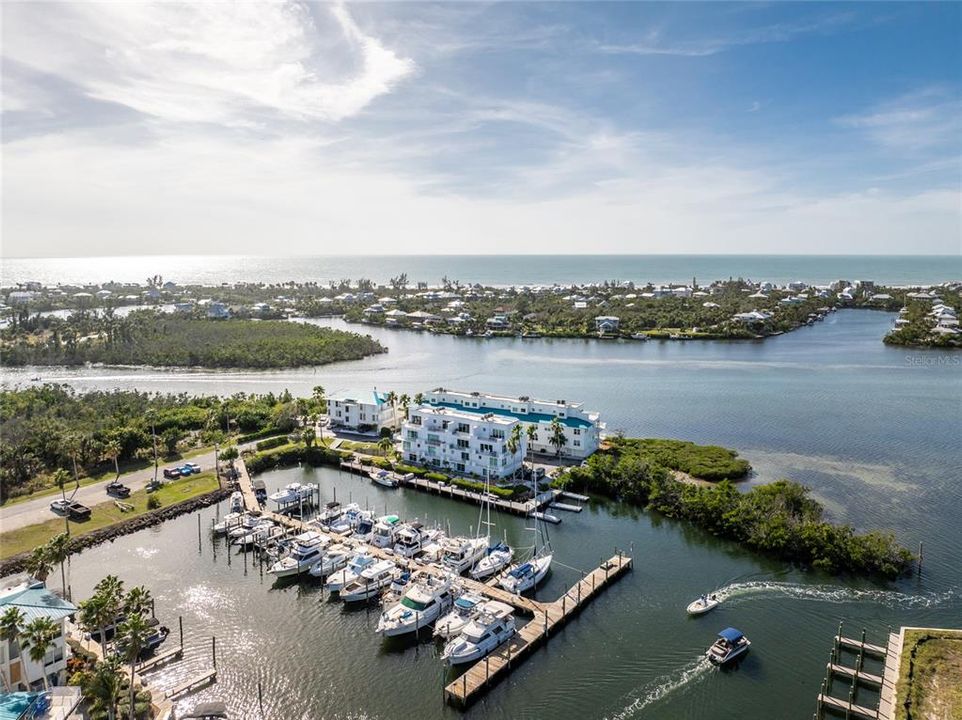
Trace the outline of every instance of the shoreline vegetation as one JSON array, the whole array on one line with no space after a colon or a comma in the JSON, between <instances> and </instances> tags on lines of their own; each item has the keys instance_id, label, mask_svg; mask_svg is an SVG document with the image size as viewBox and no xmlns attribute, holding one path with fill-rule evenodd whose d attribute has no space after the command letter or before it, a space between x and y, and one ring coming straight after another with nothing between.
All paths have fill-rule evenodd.
<instances>
[{"instance_id":1,"label":"shoreline vegetation","mask_svg":"<svg viewBox=\"0 0 962 720\"><path fill-rule=\"evenodd\" d=\"M596 494L641 506L670 518L685 520L719 537L730 539L746 547L789 561L835 574L846 573L894 579L909 570L914 560L910 552L898 544L892 534L874 531L858 534L848 525L836 525L823 520L823 507L809 496L809 489L791 480L779 480L741 492L726 478L711 486L695 485L677 480L669 470L681 470L678 459L670 454L654 455L649 444L653 441L616 438L588 460L585 466L571 468L555 481L555 487Z\"/></svg>"},{"instance_id":2,"label":"shoreline vegetation","mask_svg":"<svg viewBox=\"0 0 962 720\"><path fill-rule=\"evenodd\" d=\"M588 284L494 287L443 278L437 286L409 282L403 271L384 285L363 277L328 283L238 283L220 286L178 285L155 276L144 285L107 283L99 285L7 289L9 326L0 335L4 345L15 351L4 364L74 364L78 362L226 367L287 367L348 359L385 351L376 341L349 333L339 336L288 335L271 321L287 318L343 317L348 322L397 329L476 337L531 337L693 340L759 340L810 325L839 308L877 309L894 312L906 307L904 321L884 339L889 345L962 347L962 331L948 319L934 321L927 310L943 304L957 315L962 311L962 283L922 287L885 287L869 281L840 280L820 287L798 282L782 285L731 278L700 285L696 277L688 284L655 285L613 281ZM147 327L138 340L140 350L122 349L125 332L139 324ZM163 307L166 312L160 317L135 310L123 318L122 309L145 306ZM39 314L53 311L74 313L67 318ZM251 353L251 342L266 351ZM212 347L197 347L196 337Z\"/></svg>"},{"instance_id":3,"label":"shoreline vegetation","mask_svg":"<svg viewBox=\"0 0 962 720\"><path fill-rule=\"evenodd\" d=\"M0 334L0 364L7 366L70 366L95 363L117 366L191 367L265 369L323 365L334 362L359 359L387 351L382 345L368 336L305 324L273 320L229 319L214 321L145 309L119 317L111 311L100 313L78 311L67 318L36 316L12 325Z\"/></svg>"}]
</instances>

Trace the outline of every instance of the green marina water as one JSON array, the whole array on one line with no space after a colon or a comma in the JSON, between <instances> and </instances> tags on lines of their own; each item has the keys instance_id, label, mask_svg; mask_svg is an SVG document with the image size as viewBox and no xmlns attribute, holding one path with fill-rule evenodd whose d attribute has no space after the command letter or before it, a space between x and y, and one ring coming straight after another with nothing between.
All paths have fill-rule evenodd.
<instances>
[{"instance_id":1,"label":"green marina water","mask_svg":"<svg viewBox=\"0 0 962 720\"><path fill-rule=\"evenodd\" d=\"M307 394L319 383L332 392L377 388L412 393L439 386L581 400L601 413L609 428L637 436L676 437L737 447L757 470L749 484L788 476L810 485L833 519L864 528L892 529L908 547L926 542L923 574L885 585L800 571L678 523L615 503L601 502L549 529L557 563L537 597L551 600L617 547L633 553L636 569L605 592L576 619L465 714L468 718L811 718L837 622L882 641L891 625L962 625L962 528L962 456L958 446L962 421L962 377L958 354L885 347L879 340L893 319L885 313L842 311L812 327L758 343L622 343L574 340L477 340L371 329L390 349L389 354L323 368L261 373L88 368L78 370L29 368L5 372L5 383L27 382L35 375L84 389L126 387L155 391L214 393L281 391ZM442 704L442 686L449 680L432 641L387 643L374 634L378 609L346 610L310 582L277 582L206 533L217 509L194 514L87 551L71 560L70 575L75 597L83 597L106 571L153 590L161 619L173 627L181 614L188 633L186 660L154 675L158 689L210 666L210 635L217 635L219 682L182 703L184 708L203 698L222 698L239 718L457 718L461 713ZM470 532L477 523L477 507L406 490L385 490L362 478L327 469L292 468L262 475L270 490L293 481L319 482L325 499L337 498ZM717 631L729 624L741 629L753 640L753 650L737 668L720 673L700 659ZM711 589L720 589L726 601L710 615L689 619L683 610L689 601ZM516 545L531 544L523 519L498 515L497 526Z\"/></svg>"}]
</instances>

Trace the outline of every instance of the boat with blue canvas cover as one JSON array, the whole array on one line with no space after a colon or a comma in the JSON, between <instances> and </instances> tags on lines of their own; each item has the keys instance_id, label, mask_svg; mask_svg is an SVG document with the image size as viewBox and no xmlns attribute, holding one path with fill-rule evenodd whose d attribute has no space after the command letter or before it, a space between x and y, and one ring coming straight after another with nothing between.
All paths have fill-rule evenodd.
<instances>
[{"instance_id":1,"label":"boat with blue canvas cover","mask_svg":"<svg viewBox=\"0 0 962 720\"><path fill-rule=\"evenodd\" d=\"M724 665L743 655L749 650L751 643L739 629L729 627L719 632L717 639L705 654L711 662L718 665Z\"/></svg>"}]
</instances>

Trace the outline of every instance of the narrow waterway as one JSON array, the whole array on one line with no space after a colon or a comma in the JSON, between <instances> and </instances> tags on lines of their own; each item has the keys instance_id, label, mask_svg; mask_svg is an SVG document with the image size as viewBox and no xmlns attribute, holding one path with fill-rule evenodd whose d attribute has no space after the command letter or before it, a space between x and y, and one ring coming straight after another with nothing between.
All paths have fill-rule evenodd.
<instances>
[{"instance_id":1,"label":"narrow waterway","mask_svg":"<svg viewBox=\"0 0 962 720\"><path fill-rule=\"evenodd\" d=\"M839 618L880 640L891 624L958 624L962 615L962 565L958 560L962 482L959 430L962 426L962 377L958 354L884 347L879 340L893 319L885 313L843 311L810 328L759 343L476 340L369 329L390 348L389 354L323 368L261 373L92 368L7 370L4 381L25 383L35 376L85 389L123 387L166 392L219 393L277 391L307 392L320 383L331 392L388 389L411 393L438 386L577 399L602 412L610 430L622 429L629 435L685 438L737 447L757 468L751 483L787 476L809 484L835 520L893 530L910 548L926 542L924 573L884 587L794 570L687 527L619 504L601 503L549 530L559 563L539 596L554 598L578 576L575 568L591 568L618 547L634 551L635 570L605 593L558 636L467 713L468 717L539 718L809 718ZM201 539L195 514L86 552L71 562L74 595L81 596L108 570L153 590L163 619L172 625L183 614L192 647L188 661L159 675L160 687L209 661L209 634L218 635L219 683L195 697L221 697L242 717L258 718L258 680L263 684L264 718L342 718L457 717L442 701L443 669L433 644L385 645L374 633L377 610L347 612L308 583L276 585L221 545L215 547L206 533L216 509L201 512ZM320 481L324 494L435 521L466 532L478 522L475 507L410 491L389 491L337 471L292 468L263 476L271 488L296 480ZM746 660L732 672L712 671L699 659L716 631L731 623L746 632L755 644ZM703 591L721 587L728 600L716 612L698 619L686 618L683 607ZM498 524L512 542L530 544L522 519L500 516Z\"/></svg>"}]
</instances>

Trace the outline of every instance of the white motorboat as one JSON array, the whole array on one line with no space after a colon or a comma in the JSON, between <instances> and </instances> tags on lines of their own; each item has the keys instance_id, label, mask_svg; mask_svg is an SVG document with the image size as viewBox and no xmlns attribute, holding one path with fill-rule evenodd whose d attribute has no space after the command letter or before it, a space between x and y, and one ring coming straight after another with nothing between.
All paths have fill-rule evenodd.
<instances>
[{"instance_id":1,"label":"white motorboat","mask_svg":"<svg viewBox=\"0 0 962 720\"><path fill-rule=\"evenodd\" d=\"M261 521L260 517L250 514L245 514L241 519L239 523L235 524L227 533L228 537L232 540L239 538L251 532L258 526Z\"/></svg>"},{"instance_id":2,"label":"white motorboat","mask_svg":"<svg viewBox=\"0 0 962 720\"><path fill-rule=\"evenodd\" d=\"M295 537L293 547L290 553L276 562L268 569L268 573L273 574L280 578L299 574L308 570L314 564L330 541L328 536L310 530Z\"/></svg>"},{"instance_id":3,"label":"white motorboat","mask_svg":"<svg viewBox=\"0 0 962 720\"><path fill-rule=\"evenodd\" d=\"M442 545L443 549L441 562L445 568L459 575L471 568L485 555L489 544L489 539L485 537L470 538L462 537L453 537L445 540Z\"/></svg>"},{"instance_id":4,"label":"white motorboat","mask_svg":"<svg viewBox=\"0 0 962 720\"><path fill-rule=\"evenodd\" d=\"M704 595L692 602L687 606L686 610L689 615L700 615L709 612L720 604L720 601L715 593L710 595Z\"/></svg>"},{"instance_id":5,"label":"white motorboat","mask_svg":"<svg viewBox=\"0 0 962 720\"><path fill-rule=\"evenodd\" d=\"M382 613L376 631L386 637L397 636L418 631L436 620L442 612L446 611L453 601L451 576L440 577L429 575L405 592L400 601Z\"/></svg>"},{"instance_id":6,"label":"white motorboat","mask_svg":"<svg viewBox=\"0 0 962 720\"><path fill-rule=\"evenodd\" d=\"M238 512L231 512L226 514L221 520L213 525L212 532L216 535L224 535L240 523L244 513Z\"/></svg>"},{"instance_id":7,"label":"white motorboat","mask_svg":"<svg viewBox=\"0 0 962 720\"><path fill-rule=\"evenodd\" d=\"M317 578L326 578L332 574L346 567L350 559L355 553L353 549L346 545L340 544L330 546L326 549L321 557L312 565L308 571L311 576Z\"/></svg>"},{"instance_id":8,"label":"white motorboat","mask_svg":"<svg viewBox=\"0 0 962 720\"><path fill-rule=\"evenodd\" d=\"M312 499L313 494L316 486L294 482L287 485L281 490L269 495L268 499L280 506L288 505Z\"/></svg>"},{"instance_id":9,"label":"white motorboat","mask_svg":"<svg viewBox=\"0 0 962 720\"><path fill-rule=\"evenodd\" d=\"M741 656L749 650L751 643L743 633L735 628L729 627L720 632L717 639L705 654L709 660L716 665L723 665Z\"/></svg>"},{"instance_id":10,"label":"white motorboat","mask_svg":"<svg viewBox=\"0 0 962 720\"><path fill-rule=\"evenodd\" d=\"M484 657L513 636L516 630L512 606L498 601L486 601L477 616L469 622L460 635L446 643L441 658L451 664L462 664L476 661Z\"/></svg>"},{"instance_id":11,"label":"white motorboat","mask_svg":"<svg viewBox=\"0 0 962 720\"><path fill-rule=\"evenodd\" d=\"M529 514L533 518L554 524L559 524L562 522L561 518L552 514L539 511L533 511Z\"/></svg>"},{"instance_id":12,"label":"white motorboat","mask_svg":"<svg viewBox=\"0 0 962 720\"><path fill-rule=\"evenodd\" d=\"M639 341L647 341L650 337L644 333L633 333L631 336L632 339Z\"/></svg>"},{"instance_id":13,"label":"white motorboat","mask_svg":"<svg viewBox=\"0 0 962 720\"><path fill-rule=\"evenodd\" d=\"M379 548L387 548L395 545L395 538L400 524L400 518L396 515L386 515L379 518L373 529L370 544Z\"/></svg>"},{"instance_id":14,"label":"white motorboat","mask_svg":"<svg viewBox=\"0 0 962 720\"><path fill-rule=\"evenodd\" d=\"M396 533L395 543L393 547L394 553L399 556L406 558L412 558L420 552L422 548L422 531L420 523L415 522L413 523L407 523L399 527Z\"/></svg>"},{"instance_id":15,"label":"white motorboat","mask_svg":"<svg viewBox=\"0 0 962 720\"><path fill-rule=\"evenodd\" d=\"M519 595L536 587L544 578L548 572L553 558L551 553L536 556L526 562L515 565L499 580L500 587L508 591Z\"/></svg>"},{"instance_id":16,"label":"white motorboat","mask_svg":"<svg viewBox=\"0 0 962 720\"><path fill-rule=\"evenodd\" d=\"M375 564L376 558L364 552L353 555L348 561L345 567L329 575L325 584L325 589L330 592L338 592L355 580L360 576L361 572Z\"/></svg>"},{"instance_id":17,"label":"white motorboat","mask_svg":"<svg viewBox=\"0 0 962 720\"><path fill-rule=\"evenodd\" d=\"M234 491L229 498L229 504L230 512L235 514L243 512L245 508L243 494L239 491Z\"/></svg>"},{"instance_id":18,"label":"white motorboat","mask_svg":"<svg viewBox=\"0 0 962 720\"><path fill-rule=\"evenodd\" d=\"M371 541L373 535L374 521L373 515L368 511L361 511L358 515L354 530L351 535L351 539L366 543Z\"/></svg>"},{"instance_id":19,"label":"white motorboat","mask_svg":"<svg viewBox=\"0 0 962 720\"><path fill-rule=\"evenodd\" d=\"M380 595L381 591L393 582L396 570L395 564L388 560L379 560L369 567L363 570L357 578L340 590L340 599L347 603L364 601Z\"/></svg>"},{"instance_id":20,"label":"white motorboat","mask_svg":"<svg viewBox=\"0 0 962 720\"><path fill-rule=\"evenodd\" d=\"M325 530L330 530L331 525L339 521L344 516L344 511L341 505L338 501L334 500L325 504L324 508L317 517L314 522Z\"/></svg>"},{"instance_id":21,"label":"white motorboat","mask_svg":"<svg viewBox=\"0 0 962 720\"><path fill-rule=\"evenodd\" d=\"M274 522L262 517L250 531L232 540L232 544L245 549L254 544L260 540L269 538L272 530L275 536L283 534L283 530L277 527Z\"/></svg>"},{"instance_id":22,"label":"white motorboat","mask_svg":"<svg viewBox=\"0 0 962 720\"><path fill-rule=\"evenodd\" d=\"M503 542L500 542L495 545L488 548L485 553L470 572L469 575L473 578L479 580L486 578L498 573L509 565L513 559L514 555L513 549Z\"/></svg>"},{"instance_id":23,"label":"white motorboat","mask_svg":"<svg viewBox=\"0 0 962 720\"><path fill-rule=\"evenodd\" d=\"M384 469L375 469L368 472L369 476L375 483L388 488L396 488L399 483L394 473Z\"/></svg>"},{"instance_id":24,"label":"white motorboat","mask_svg":"<svg viewBox=\"0 0 962 720\"><path fill-rule=\"evenodd\" d=\"M435 623L434 635L446 639L453 638L460 634L467 625L480 611L481 607L485 601L484 597L478 594L470 593L465 593L456 599L450 612L438 619Z\"/></svg>"}]
</instances>

